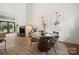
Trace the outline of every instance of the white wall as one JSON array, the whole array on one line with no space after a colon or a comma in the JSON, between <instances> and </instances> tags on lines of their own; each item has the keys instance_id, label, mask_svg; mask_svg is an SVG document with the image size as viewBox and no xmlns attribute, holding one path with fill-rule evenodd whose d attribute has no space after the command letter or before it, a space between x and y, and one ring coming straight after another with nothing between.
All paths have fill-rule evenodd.
<instances>
[{"instance_id":1,"label":"white wall","mask_svg":"<svg viewBox=\"0 0 79 59\"><path fill-rule=\"evenodd\" d=\"M46 18L47 23L48 21L48 26L50 26L46 28L50 28L52 23L52 27L54 22L56 19L55 11L56 13L56 11L60 12L61 15L62 13L62 18L60 19L60 23L61 22L59 26L60 28L59 27L60 31L59 29L60 35L59 41L67 42L72 43L79 44L79 35L78 37L79 33L79 28L78 24L79 20L78 21L79 17L78 15L79 15L78 9L79 11L79 5L77 4L70 4L66 3L68 4L33 4L33 21L34 25L38 27L39 28L40 28L40 24L41 16L45 16Z\"/></svg>"},{"instance_id":2,"label":"white wall","mask_svg":"<svg viewBox=\"0 0 79 59\"><path fill-rule=\"evenodd\" d=\"M34 4L30 3L28 4L26 4L26 19L27 17L26 25L30 22L32 21L32 9L33 11L32 6Z\"/></svg>"},{"instance_id":3,"label":"white wall","mask_svg":"<svg viewBox=\"0 0 79 59\"><path fill-rule=\"evenodd\" d=\"M5 15L5 12L7 16L8 14L13 16L16 17L16 23L20 25L20 26L25 25L26 25L26 13L27 15L26 11L26 7L27 9L26 4L22 3L0 3L0 12L3 12Z\"/></svg>"}]
</instances>

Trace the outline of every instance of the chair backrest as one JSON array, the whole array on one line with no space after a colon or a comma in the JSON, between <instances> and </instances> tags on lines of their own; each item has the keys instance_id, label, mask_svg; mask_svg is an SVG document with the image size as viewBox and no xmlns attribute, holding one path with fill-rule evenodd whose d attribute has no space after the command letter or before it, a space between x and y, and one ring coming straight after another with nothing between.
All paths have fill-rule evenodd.
<instances>
[{"instance_id":1,"label":"chair backrest","mask_svg":"<svg viewBox=\"0 0 79 59\"><path fill-rule=\"evenodd\" d=\"M55 44L57 41L59 37L59 35L51 37L50 36L46 36L40 37L38 48L40 50L43 52L50 50L50 48L52 48ZM59 34L58 32L57 34Z\"/></svg>"},{"instance_id":2,"label":"chair backrest","mask_svg":"<svg viewBox=\"0 0 79 59\"><path fill-rule=\"evenodd\" d=\"M48 41L46 37L40 37L39 42L38 49L43 52L45 52L49 50L51 48L47 47L49 46Z\"/></svg>"},{"instance_id":3,"label":"chair backrest","mask_svg":"<svg viewBox=\"0 0 79 59\"><path fill-rule=\"evenodd\" d=\"M53 37L53 38L56 42L59 38L59 32L54 31L52 32L56 35L54 36Z\"/></svg>"}]
</instances>

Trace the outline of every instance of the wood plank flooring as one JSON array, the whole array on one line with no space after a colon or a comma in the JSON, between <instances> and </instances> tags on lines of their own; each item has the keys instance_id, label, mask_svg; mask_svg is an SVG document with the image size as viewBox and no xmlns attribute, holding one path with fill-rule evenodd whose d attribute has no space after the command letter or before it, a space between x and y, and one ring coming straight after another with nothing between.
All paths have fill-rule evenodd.
<instances>
[{"instance_id":1,"label":"wood plank flooring","mask_svg":"<svg viewBox=\"0 0 79 59\"><path fill-rule=\"evenodd\" d=\"M7 50L5 54L4 50L0 50L0 54L3 55L46 55L46 53L44 52L40 52L37 48L37 44L36 43L32 43L32 44L30 47L31 42L29 37L16 37L15 41L13 41L15 42L11 44L16 44L12 47L7 48ZM57 55L67 55L71 54L74 55L78 55L79 53L79 45L68 44L68 43L57 42L56 46L55 44L56 48ZM49 50L47 54L50 55L55 55L55 53L53 48L52 46L51 50Z\"/></svg>"}]
</instances>

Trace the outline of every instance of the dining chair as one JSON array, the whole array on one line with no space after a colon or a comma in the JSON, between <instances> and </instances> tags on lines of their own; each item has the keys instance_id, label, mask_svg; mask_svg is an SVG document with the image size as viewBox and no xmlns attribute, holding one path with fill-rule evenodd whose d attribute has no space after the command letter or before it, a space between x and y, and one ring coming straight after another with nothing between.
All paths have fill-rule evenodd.
<instances>
[{"instance_id":1,"label":"dining chair","mask_svg":"<svg viewBox=\"0 0 79 59\"><path fill-rule=\"evenodd\" d=\"M48 53L48 52L53 46L55 54L57 54L56 50L55 45L59 37L60 36L51 36L53 37L47 36L41 36L39 42L38 49L42 52L46 52L47 55ZM58 32L57 34L59 34Z\"/></svg>"},{"instance_id":2,"label":"dining chair","mask_svg":"<svg viewBox=\"0 0 79 59\"><path fill-rule=\"evenodd\" d=\"M4 43L4 48L6 54L6 40L5 39L6 33L0 33L0 43L2 47L2 43ZM2 49L2 48L1 47L1 49Z\"/></svg>"},{"instance_id":3,"label":"dining chair","mask_svg":"<svg viewBox=\"0 0 79 59\"><path fill-rule=\"evenodd\" d=\"M27 35L29 36L31 42L29 48L29 53L30 51L31 46L32 48L33 43L36 45L38 45L39 41L38 43L39 39L40 38L36 38L38 37L32 34L35 32L31 32Z\"/></svg>"}]
</instances>

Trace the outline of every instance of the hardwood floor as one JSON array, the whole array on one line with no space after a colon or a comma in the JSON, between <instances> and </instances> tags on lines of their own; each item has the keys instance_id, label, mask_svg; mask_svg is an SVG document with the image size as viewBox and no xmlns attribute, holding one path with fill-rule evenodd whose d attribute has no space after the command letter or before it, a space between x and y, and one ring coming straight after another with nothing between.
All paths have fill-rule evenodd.
<instances>
[{"instance_id":1,"label":"hardwood floor","mask_svg":"<svg viewBox=\"0 0 79 59\"><path fill-rule=\"evenodd\" d=\"M36 43L32 43L31 47L30 44L31 42L29 37L16 37L15 41L13 41L15 42L11 44L16 44L12 47L7 48L6 54L3 49L2 51L1 49L0 54L3 55L46 55L46 53L44 52L40 52L37 48L37 44ZM79 45L69 44L70 43L57 42L56 46L55 44L56 48L57 55L67 55L71 54L74 55L78 55L79 53ZM52 46L51 50L49 50L47 54L50 55L55 55L54 49ZM8 46L8 45L7 44L7 46Z\"/></svg>"},{"instance_id":2,"label":"hardwood floor","mask_svg":"<svg viewBox=\"0 0 79 59\"><path fill-rule=\"evenodd\" d=\"M60 42L66 45L64 46L68 47L67 48L69 54L72 55L79 55L79 45L77 44L68 43L64 42Z\"/></svg>"}]
</instances>

